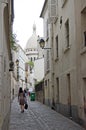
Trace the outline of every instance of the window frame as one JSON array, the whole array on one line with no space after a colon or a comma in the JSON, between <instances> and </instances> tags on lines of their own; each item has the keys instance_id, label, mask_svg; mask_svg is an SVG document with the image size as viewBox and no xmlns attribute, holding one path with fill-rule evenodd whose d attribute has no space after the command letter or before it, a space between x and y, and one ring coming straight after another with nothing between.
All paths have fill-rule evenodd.
<instances>
[{"instance_id":1,"label":"window frame","mask_svg":"<svg viewBox=\"0 0 86 130\"><path fill-rule=\"evenodd\" d=\"M66 44L66 48L69 48L70 44L70 39L69 35L70 37L69 29L70 31L69 26L69 19L67 19L65 23L65 38L66 42L65 40Z\"/></svg>"},{"instance_id":2,"label":"window frame","mask_svg":"<svg viewBox=\"0 0 86 130\"><path fill-rule=\"evenodd\" d=\"M84 45L86 48L86 31L84 31Z\"/></svg>"},{"instance_id":3,"label":"window frame","mask_svg":"<svg viewBox=\"0 0 86 130\"><path fill-rule=\"evenodd\" d=\"M56 45L56 58L58 58L58 34L55 39Z\"/></svg>"}]
</instances>

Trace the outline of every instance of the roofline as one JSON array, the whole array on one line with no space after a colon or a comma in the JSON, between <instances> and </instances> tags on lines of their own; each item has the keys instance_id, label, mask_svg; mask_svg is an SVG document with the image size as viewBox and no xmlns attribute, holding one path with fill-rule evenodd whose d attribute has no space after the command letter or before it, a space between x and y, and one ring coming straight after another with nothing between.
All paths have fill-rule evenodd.
<instances>
[{"instance_id":1,"label":"roofline","mask_svg":"<svg viewBox=\"0 0 86 130\"><path fill-rule=\"evenodd\" d=\"M21 45L17 43L18 48L20 48L25 54L25 50L21 47Z\"/></svg>"},{"instance_id":2,"label":"roofline","mask_svg":"<svg viewBox=\"0 0 86 130\"><path fill-rule=\"evenodd\" d=\"M40 16L41 17L43 18L43 15L42 17L45 7L45 6L48 0L45 0L42 10Z\"/></svg>"}]
</instances>

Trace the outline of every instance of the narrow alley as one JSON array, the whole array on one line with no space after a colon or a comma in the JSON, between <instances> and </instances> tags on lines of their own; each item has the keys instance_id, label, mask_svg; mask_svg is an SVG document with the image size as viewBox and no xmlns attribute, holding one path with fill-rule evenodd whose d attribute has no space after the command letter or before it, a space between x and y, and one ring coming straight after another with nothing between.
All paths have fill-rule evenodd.
<instances>
[{"instance_id":1,"label":"narrow alley","mask_svg":"<svg viewBox=\"0 0 86 130\"><path fill-rule=\"evenodd\" d=\"M12 103L11 111L10 122L9 130L84 130L83 128L74 122L63 116L59 114L50 108L45 105L41 104L40 102L34 101L30 101L28 102L29 106L27 111L26 109L24 113L21 113L20 110L20 106L19 106L17 98L15 98Z\"/></svg>"}]
</instances>

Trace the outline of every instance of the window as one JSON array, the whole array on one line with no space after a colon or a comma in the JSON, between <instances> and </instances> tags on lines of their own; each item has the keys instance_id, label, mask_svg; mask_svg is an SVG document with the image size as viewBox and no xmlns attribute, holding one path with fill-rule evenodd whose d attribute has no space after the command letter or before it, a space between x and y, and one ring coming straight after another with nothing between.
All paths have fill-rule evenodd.
<instances>
[{"instance_id":1,"label":"window","mask_svg":"<svg viewBox=\"0 0 86 130\"><path fill-rule=\"evenodd\" d=\"M84 107L84 112L86 115L86 77L84 77L83 80L83 102L84 104L83 103Z\"/></svg>"},{"instance_id":2,"label":"window","mask_svg":"<svg viewBox=\"0 0 86 130\"><path fill-rule=\"evenodd\" d=\"M49 0L48 5L49 10L49 14L48 23L52 23L56 21L54 20L57 20L58 16L58 0Z\"/></svg>"},{"instance_id":3,"label":"window","mask_svg":"<svg viewBox=\"0 0 86 130\"><path fill-rule=\"evenodd\" d=\"M31 56L31 60L32 62L32 58Z\"/></svg>"},{"instance_id":4,"label":"window","mask_svg":"<svg viewBox=\"0 0 86 130\"><path fill-rule=\"evenodd\" d=\"M59 78L56 78L56 82L57 92L57 103L59 103Z\"/></svg>"},{"instance_id":5,"label":"window","mask_svg":"<svg viewBox=\"0 0 86 130\"><path fill-rule=\"evenodd\" d=\"M69 111L70 117L72 117L72 113L71 102L71 77L69 76L71 76L69 72L67 75L67 82L68 92L68 96L67 103L68 101Z\"/></svg>"},{"instance_id":6,"label":"window","mask_svg":"<svg viewBox=\"0 0 86 130\"><path fill-rule=\"evenodd\" d=\"M46 25L46 41L48 39L49 35L48 24L48 20L47 18Z\"/></svg>"},{"instance_id":7,"label":"window","mask_svg":"<svg viewBox=\"0 0 86 130\"><path fill-rule=\"evenodd\" d=\"M34 62L36 58L34 56Z\"/></svg>"},{"instance_id":8,"label":"window","mask_svg":"<svg viewBox=\"0 0 86 130\"><path fill-rule=\"evenodd\" d=\"M68 104L71 105L71 92L70 79L70 74L67 74L67 80L68 92Z\"/></svg>"},{"instance_id":9,"label":"window","mask_svg":"<svg viewBox=\"0 0 86 130\"><path fill-rule=\"evenodd\" d=\"M84 46L86 46L86 30L84 33Z\"/></svg>"},{"instance_id":10,"label":"window","mask_svg":"<svg viewBox=\"0 0 86 130\"><path fill-rule=\"evenodd\" d=\"M48 101L49 103L50 94L50 90L49 85L50 87L49 82L49 78L47 82L48 82Z\"/></svg>"},{"instance_id":11,"label":"window","mask_svg":"<svg viewBox=\"0 0 86 130\"><path fill-rule=\"evenodd\" d=\"M65 38L66 42L65 40L66 44L66 48L70 47L69 46L69 20L67 20L65 24Z\"/></svg>"},{"instance_id":12,"label":"window","mask_svg":"<svg viewBox=\"0 0 86 130\"><path fill-rule=\"evenodd\" d=\"M47 72L49 69L49 50L47 50Z\"/></svg>"},{"instance_id":13,"label":"window","mask_svg":"<svg viewBox=\"0 0 86 130\"><path fill-rule=\"evenodd\" d=\"M6 72L6 57L4 57L4 72Z\"/></svg>"},{"instance_id":14,"label":"window","mask_svg":"<svg viewBox=\"0 0 86 130\"><path fill-rule=\"evenodd\" d=\"M58 36L56 36L56 57L58 57Z\"/></svg>"},{"instance_id":15,"label":"window","mask_svg":"<svg viewBox=\"0 0 86 130\"><path fill-rule=\"evenodd\" d=\"M45 86L47 86L47 80L45 80Z\"/></svg>"},{"instance_id":16,"label":"window","mask_svg":"<svg viewBox=\"0 0 86 130\"><path fill-rule=\"evenodd\" d=\"M81 46L82 50L81 53L82 55L85 51L86 53L86 50L84 50L84 46L86 49L86 13L85 12L81 12L81 25L82 37L82 42Z\"/></svg>"}]
</instances>

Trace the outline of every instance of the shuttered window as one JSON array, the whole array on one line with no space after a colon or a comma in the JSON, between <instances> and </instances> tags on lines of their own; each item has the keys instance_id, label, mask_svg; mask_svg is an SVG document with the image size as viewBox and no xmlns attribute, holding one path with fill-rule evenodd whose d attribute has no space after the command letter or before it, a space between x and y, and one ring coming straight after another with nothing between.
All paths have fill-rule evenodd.
<instances>
[{"instance_id":1,"label":"shuttered window","mask_svg":"<svg viewBox=\"0 0 86 130\"><path fill-rule=\"evenodd\" d=\"M86 48L86 30L84 33L84 45Z\"/></svg>"},{"instance_id":2,"label":"shuttered window","mask_svg":"<svg viewBox=\"0 0 86 130\"><path fill-rule=\"evenodd\" d=\"M58 36L56 36L56 57L58 57Z\"/></svg>"},{"instance_id":3,"label":"shuttered window","mask_svg":"<svg viewBox=\"0 0 86 130\"><path fill-rule=\"evenodd\" d=\"M69 20L67 20L65 24L65 43L66 41L65 45L66 43L66 48L70 47L69 46Z\"/></svg>"},{"instance_id":4,"label":"shuttered window","mask_svg":"<svg viewBox=\"0 0 86 130\"><path fill-rule=\"evenodd\" d=\"M54 19L54 18L58 17L58 0L48 0L48 4L49 14L49 23L52 23Z\"/></svg>"},{"instance_id":5,"label":"shuttered window","mask_svg":"<svg viewBox=\"0 0 86 130\"><path fill-rule=\"evenodd\" d=\"M49 50L47 50L47 71L48 71L50 67L49 62Z\"/></svg>"}]
</instances>

